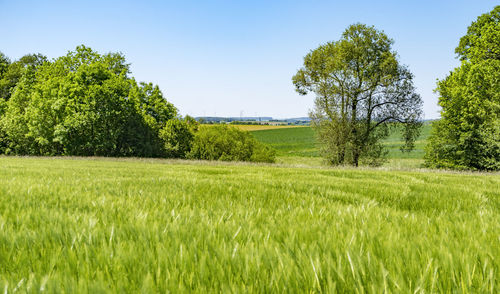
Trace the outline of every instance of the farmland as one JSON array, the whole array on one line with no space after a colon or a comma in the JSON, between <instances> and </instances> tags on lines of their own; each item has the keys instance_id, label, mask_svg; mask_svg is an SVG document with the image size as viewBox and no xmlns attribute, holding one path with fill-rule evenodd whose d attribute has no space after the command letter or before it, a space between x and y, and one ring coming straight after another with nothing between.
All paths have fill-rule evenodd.
<instances>
[{"instance_id":1,"label":"farmland","mask_svg":"<svg viewBox=\"0 0 500 294\"><path fill-rule=\"evenodd\" d=\"M320 166L323 164L319 152L319 147L315 138L314 131L309 127L263 130L255 130L251 132L258 140L271 146L278 151L278 162L288 164L296 164L314 166ZM422 128L421 134L415 143L415 149L409 153L402 153L399 148L404 144L397 129L391 131L389 137L385 139L383 143L388 152L386 166L414 168L421 167L423 160L425 144L426 140L430 134L431 124L427 121Z\"/></svg>"},{"instance_id":2,"label":"farmland","mask_svg":"<svg viewBox=\"0 0 500 294\"><path fill-rule=\"evenodd\" d=\"M0 47L0 293L10 293L385 293L500 293L500 8L496 1L441 1L432 4L421 1L364 1L130 1L119 3L68 1L63 3L4 1L0 4L2 43Z\"/></svg>"},{"instance_id":3,"label":"farmland","mask_svg":"<svg viewBox=\"0 0 500 294\"><path fill-rule=\"evenodd\" d=\"M300 128L304 127L305 126L297 125L244 125L240 125L236 124L238 125L231 125L236 127L239 129L249 131L272 130L281 129ZM206 125L209 126L211 125Z\"/></svg>"},{"instance_id":4,"label":"farmland","mask_svg":"<svg viewBox=\"0 0 500 294\"><path fill-rule=\"evenodd\" d=\"M370 293L393 292L417 293L448 292L470 292L493 293L499 292L500 176L495 174L336 168L301 168L256 164L199 162L195 161L84 158L30 158L0 157L0 288L8 292L145 292L366 292Z\"/></svg>"}]
</instances>

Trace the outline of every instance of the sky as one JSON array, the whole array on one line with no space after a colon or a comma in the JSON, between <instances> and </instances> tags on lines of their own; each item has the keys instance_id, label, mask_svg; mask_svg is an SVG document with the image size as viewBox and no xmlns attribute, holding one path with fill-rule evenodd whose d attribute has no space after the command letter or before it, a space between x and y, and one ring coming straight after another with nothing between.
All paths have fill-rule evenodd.
<instances>
[{"instance_id":1,"label":"sky","mask_svg":"<svg viewBox=\"0 0 500 294\"><path fill-rule=\"evenodd\" d=\"M0 0L0 51L14 60L28 53L41 53L50 58L56 58L83 44L101 53L122 52L131 66L132 75L138 80L158 84L167 99L175 105L183 115L202 116L271 116L277 118L305 117L314 104L314 95L301 96L295 92L291 79L302 65L304 55L326 42L338 40L345 29L351 24L360 22L382 30L395 41L394 48L398 53L401 63L407 65L415 76L414 82L424 101L425 119L439 118L438 96L434 91L437 79L442 79L455 67L459 65L454 49L470 24L480 15L492 10L497 1L482 0L428 1L352 1L271 1L180 1L18 1Z\"/></svg>"}]
</instances>

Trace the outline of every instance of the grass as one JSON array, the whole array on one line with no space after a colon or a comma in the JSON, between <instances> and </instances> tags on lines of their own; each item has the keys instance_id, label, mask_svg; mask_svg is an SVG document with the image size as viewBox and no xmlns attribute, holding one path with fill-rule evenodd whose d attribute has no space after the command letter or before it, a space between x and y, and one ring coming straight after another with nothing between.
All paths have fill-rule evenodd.
<instances>
[{"instance_id":1,"label":"grass","mask_svg":"<svg viewBox=\"0 0 500 294\"><path fill-rule=\"evenodd\" d=\"M318 148L314 132L311 127L301 127L299 128L291 128L267 130L263 130L253 131L252 133L256 139L272 147L277 150L279 156L319 157Z\"/></svg>"},{"instance_id":2,"label":"grass","mask_svg":"<svg viewBox=\"0 0 500 294\"><path fill-rule=\"evenodd\" d=\"M303 127L299 128L282 129L264 130L256 130L251 132L257 140L269 145L277 150L277 158L279 163L316 166L324 164L321 159L317 142L313 129L309 127ZM393 130L388 137L383 142L388 152L386 158L388 159L385 166L392 167L399 167L416 168L421 167L423 163L424 149L427 137L430 135L431 125L427 121L422 128L421 134L415 143L415 149L408 153L401 152L400 148L404 143L401 138L399 130Z\"/></svg>"},{"instance_id":3,"label":"grass","mask_svg":"<svg viewBox=\"0 0 500 294\"><path fill-rule=\"evenodd\" d=\"M427 138L430 136L431 128L431 122L425 122L421 130L421 134L415 142L415 146L414 150L409 153L404 153L400 151L400 147L404 145L404 141L402 140L400 132L397 130L395 130L390 133L389 137L384 140L384 144L388 151L387 157L390 159L422 159L425 154L425 147Z\"/></svg>"},{"instance_id":4,"label":"grass","mask_svg":"<svg viewBox=\"0 0 500 294\"><path fill-rule=\"evenodd\" d=\"M500 174L401 171L362 169L296 168L261 165L153 160L72 159L0 157L0 288L7 292L50 292L134 293L171 292L297 292L380 293L384 292L415 293L498 293L500 289Z\"/></svg>"}]
</instances>

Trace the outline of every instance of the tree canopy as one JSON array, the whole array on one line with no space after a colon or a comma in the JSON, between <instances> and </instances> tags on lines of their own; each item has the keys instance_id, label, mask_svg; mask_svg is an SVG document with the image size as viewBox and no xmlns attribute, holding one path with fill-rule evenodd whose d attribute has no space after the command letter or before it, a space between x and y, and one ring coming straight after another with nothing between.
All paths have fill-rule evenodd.
<instances>
[{"instance_id":1,"label":"tree canopy","mask_svg":"<svg viewBox=\"0 0 500 294\"><path fill-rule=\"evenodd\" d=\"M18 60L14 62L10 63L10 59L6 59L7 63L2 60L1 53L0 55L0 64L7 64L4 66L0 65L0 98L4 99L5 101L9 100L14 88L20 80L22 76L26 70L36 70L36 68L48 60L46 57L40 54L29 54L22 57ZM2 71L2 66L4 68Z\"/></svg>"},{"instance_id":2,"label":"tree canopy","mask_svg":"<svg viewBox=\"0 0 500 294\"><path fill-rule=\"evenodd\" d=\"M462 62L460 66L456 68L444 79L438 82L436 91L440 94L439 104L442 108L440 120L433 123L433 128L426 153L426 164L431 167L483 170L500 170L500 6L496 6L491 12L481 15L469 27L466 35L461 38L459 45L455 51Z\"/></svg>"},{"instance_id":3,"label":"tree canopy","mask_svg":"<svg viewBox=\"0 0 500 294\"><path fill-rule=\"evenodd\" d=\"M500 31L499 27L500 21L500 6L496 6L491 12L483 14L480 16L468 27L466 35L461 38L458 46L455 50L460 60L465 61L478 62L484 60L500 60Z\"/></svg>"},{"instance_id":4,"label":"tree canopy","mask_svg":"<svg viewBox=\"0 0 500 294\"><path fill-rule=\"evenodd\" d=\"M28 55L9 65L2 78L11 71L17 80L14 86L7 84L8 94L0 98L0 139L3 153L38 155L85 155L108 156L164 156L163 144L159 136L160 130L165 127L167 121L177 116L177 109L166 100L158 87L147 83L137 83L133 78L129 77L130 71L124 56L119 53L110 53L102 55L82 45L66 55L51 61L40 55Z\"/></svg>"},{"instance_id":5,"label":"tree canopy","mask_svg":"<svg viewBox=\"0 0 500 294\"><path fill-rule=\"evenodd\" d=\"M298 93L305 95L312 92L316 95L315 108L310 114L323 147L322 152L331 164L351 164L357 166L360 160L372 164L377 164L384 153L380 140L388 135L388 130L396 122L404 125L403 134L406 143L403 150L411 150L421 127L422 101L420 97L415 91L412 80L413 76L407 68L399 63L396 52L392 50L393 41L384 33L364 24L355 24L347 27L339 41L329 42L315 49L305 56L304 65L292 79Z\"/></svg>"},{"instance_id":6,"label":"tree canopy","mask_svg":"<svg viewBox=\"0 0 500 294\"><path fill-rule=\"evenodd\" d=\"M10 60L6 55L1 52L0 53L0 78L2 78L5 72L10 64Z\"/></svg>"},{"instance_id":7,"label":"tree canopy","mask_svg":"<svg viewBox=\"0 0 500 294\"><path fill-rule=\"evenodd\" d=\"M213 160L229 160L274 162L274 151L258 142L247 132L225 127L208 128L198 131L198 122L189 116L182 118L175 107L166 100L158 86L148 83L138 83L130 74L130 67L122 53L100 54L82 45L62 56L51 61L39 54L32 54L24 56L19 60L12 62L4 55L0 54L0 137L0 153L26 155L126 156L186 158Z\"/></svg>"}]
</instances>

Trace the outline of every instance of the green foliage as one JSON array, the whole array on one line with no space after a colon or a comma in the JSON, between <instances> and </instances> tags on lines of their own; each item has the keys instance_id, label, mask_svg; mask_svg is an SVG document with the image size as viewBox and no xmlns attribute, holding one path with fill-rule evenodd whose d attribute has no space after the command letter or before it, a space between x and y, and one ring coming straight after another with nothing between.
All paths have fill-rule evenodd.
<instances>
[{"instance_id":1,"label":"green foliage","mask_svg":"<svg viewBox=\"0 0 500 294\"><path fill-rule=\"evenodd\" d=\"M429 166L446 168L500 170L500 82L500 60L490 60L474 64L464 62L461 67L457 68L445 79L438 83L438 90L440 94L439 104L442 108L442 119L433 123L433 130L427 150L426 159Z\"/></svg>"},{"instance_id":2,"label":"green foliage","mask_svg":"<svg viewBox=\"0 0 500 294\"><path fill-rule=\"evenodd\" d=\"M11 62L9 58L4 54L1 51L0 54L0 79L2 79L4 74L7 70Z\"/></svg>"},{"instance_id":3,"label":"green foliage","mask_svg":"<svg viewBox=\"0 0 500 294\"><path fill-rule=\"evenodd\" d=\"M177 109L165 99L158 86L148 83L137 83L130 75L129 65L121 53L110 53L102 55L84 46L78 46L75 50L50 62L42 55L27 55L12 63L4 54L0 56L0 152L4 154L37 155L121 156L162 157L185 158L189 153L192 158L206 158L200 153L190 153L198 126L194 118L187 116L182 120L177 117ZM273 162L274 158L273 151L256 142L250 135L224 131L214 141L214 146L202 146L212 151L206 159L255 161ZM196 145L198 151L202 150L201 145Z\"/></svg>"},{"instance_id":4,"label":"green foliage","mask_svg":"<svg viewBox=\"0 0 500 294\"><path fill-rule=\"evenodd\" d=\"M304 59L304 65L292 79L298 93L305 95L311 92L316 93L315 108L311 113L312 125L316 128L323 154L331 164L349 164L357 166L359 162L376 165L380 163L384 151L380 141L389 134L389 129L395 121L404 125L403 134L406 143L403 150L410 151L414 146L414 141L418 137L421 125L422 101L419 95L415 93L411 74L407 68L399 64L396 52L392 51L393 41L382 32L362 24L348 26L339 41L327 43L310 52Z\"/></svg>"},{"instance_id":5,"label":"green foliage","mask_svg":"<svg viewBox=\"0 0 500 294\"><path fill-rule=\"evenodd\" d=\"M174 118L177 113L177 109L165 99L161 91L158 86L151 83L141 83L138 85L134 83L129 95L131 100L133 100L136 108L136 111L140 113L150 128L151 128L156 132L165 127L168 121Z\"/></svg>"},{"instance_id":6,"label":"green foliage","mask_svg":"<svg viewBox=\"0 0 500 294\"><path fill-rule=\"evenodd\" d=\"M195 135L190 153L188 154L188 158L208 160L235 161L275 162L275 151L259 142L248 132L224 125L216 125L218 126L201 127Z\"/></svg>"},{"instance_id":7,"label":"green foliage","mask_svg":"<svg viewBox=\"0 0 500 294\"><path fill-rule=\"evenodd\" d=\"M187 154L190 152L194 137L194 133L198 130L198 122L189 116L183 119L172 119L167 122L165 126L160 132L160 138L163 140L166 157L175 158L186 158Z\"/></svg>"},{"instance_id":8,"label":"green foliage","mask_svg":"<svg viewBox=\"0 0 500 294\"><path fill-rule=\"evenodd\" d=\"M9 58L1 52L0 53L0 81L3 80L3 77L9 66L11 62ZM0 126L0 154L4 153L7 146L7 142L6 135L2 128ZM0 89L0 118L1 118L5 111L6 107L6 102L2 95Z\"/></svg>"},{"instance_id":9,"label":"green foliage","mask_svg":"<svg viewBox=\"0 0 500 294\"><path fill-rule=\"evenodd\" d=\"M22 76L26 70L34 70L47 61L46 57L40 54L29 54L22 57L18 60L12 63L6 63L1 59L5 60L5 58L0 55L0 99L7 101L9 100L15 87L20 80ZM2 64L7 64L7 66L1 65Z\"/></svg>"},{"instance_id":10,"label":"green foliage","mask_svg":"<svg viewBox=\"0 0 500 294\"><path fill-rule=\"evenodd\" d=\"M500 35L500 5L491 12L483 15L469 27L467 35L462 38L456 50L462 60L462 64L448 75L445 79L438 82L439 104L442 108L441 114L442 119L434 123L426 154L426 164L431 167L481 170L500 170L500 57L499 53Z\"/></svg>"},{"instance_id":11,"label":"green foliage","mask_svg":"<svg viewBox=\"0 0 500 294\"><path fill-rule=\"evenodd\" d=\"M500 288L500 249L498 245L500 209L498 190L500 179L498 174L427 172L403 172L363 169L292 168L241 164L179 163L161 160L102 159L81 160L0 157L0 290L9 293L45 292L50 293L138 293L143 289L149 293L209 293L213 292L254 293L497 293Z\"/></svg>"},{"instance_id":12,"label":"green foliage","mask_svg":"<svg viewBox=\"0 0 500 294\"><path fill-rule=\"evenodd\" d=\"M4 129L3 129L0 124L0 154L4 154L8 146L7 134L5 133ZM1 97L0 99L0 118L1 118L6 108L6 103Z\"/></svg>"},{"instance_id":13,"label":"green foliage","mask_svg":"<svg viewBox=\"0 0 500 294\"><path fill-rule=\"evenodd\" d=\"M158 87L151 84L137 84L134 79L128 77L129 67L122 54L114 53L101 55L84 46L79 46L76 50L51 62L39 62L40 58L27 56L19 61L34 63L38 66L26 66L11 96L1 107L5 110L0 120L0 128L4 134L4 152L15 154L44 155L150 156L163 156L163 146L158 134L168 120L176 116L176 109L166 101Z\"/></svg>"},{"instance_id":14,"label":"green foliage","mask_svg":"<svg viewBox=\"0 0 500 294\"><path fill-rule=\"evenodd\" d=\"M492 59L496 60L500 60L500 5L494 8L491 12L483 14L477 18L477 20L470 25L467 30L467 34L460 39L459 45L455 50L461 60L464 61L479 62L479 61Z\"/></svg>"}]
</instances>

